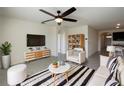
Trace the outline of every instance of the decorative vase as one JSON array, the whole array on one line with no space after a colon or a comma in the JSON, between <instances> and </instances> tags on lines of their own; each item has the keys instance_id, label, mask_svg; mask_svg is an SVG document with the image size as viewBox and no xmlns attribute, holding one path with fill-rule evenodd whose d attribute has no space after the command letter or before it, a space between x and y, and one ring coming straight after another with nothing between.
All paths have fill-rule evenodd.
<instances>
[{"instance_id":1,"label":"decorative vase","mask_svg":"<svg viewBox=\"0 0 124 93\"><path fill-rule=\"evenodd\" d=\"M2 64L4 69L5 69L9 68L11 61L11 56L9 55L5 55L3 56L2 57Z\"/></svg>"}]
</instances>

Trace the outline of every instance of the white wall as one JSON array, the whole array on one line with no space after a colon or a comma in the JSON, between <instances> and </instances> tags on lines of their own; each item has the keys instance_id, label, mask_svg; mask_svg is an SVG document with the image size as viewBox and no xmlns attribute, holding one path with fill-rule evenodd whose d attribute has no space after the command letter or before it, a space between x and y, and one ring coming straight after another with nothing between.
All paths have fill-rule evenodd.
<instances>
[{"instance_id":1,"label":"white wall","mask_svg":"<svg viewBox=\"0 0 124 93\"><path fill-rule=\"evenodd\" d=\"M65 35L69 36L67 35L78 34L84 34L85 36L86 39L87 37L87 40L85 40L85 46L86 56L88 59L88 26L87 25L83 25L81 26L68 28L67 34ZM67 45L69 44L65 44ZM68 47L69 46L67 46L67 47Z\"/></svg>"},{"instance_id":2,"label":"white wall","mask_svg":"<svg viewBox=\"0 0 124 93\"><path fill-rule=\"evenodd\" d=\"M98 50L98 31L97 31L90 27L88 27L88 56L90 56L97 52Z\"/></svg>"},{"instance_id":3,"label":"white wall","mask_svg":"<svg viewBox=\"0 0 124 93\"><path fill-rule=\"evenodd\" d=\"M55 56L56 56L56 29L55 27L51 27L45 26L39 23L35 23L21 20L8 18L0 17L0 24L2 28L0 28L0 38L1 36L0 41L2 42L7 41L11 42L12 46L12 51L11 55L12 59L12 64L17 64L23 62L24 62L24 53L27 49L26 44L26 35L29 34L38 34L45 35L46 37L46 47L50 48L52 51L52 55Z\"/></svg>"},{"instance_id":4,"label":"white wall","mask_svg":"<svg viewBox=\"0 0 124 93\"><path fill-rule=\"evenodd\" d=\"M100 49L101 45L101 37L100 37L102 33L107 32L111 33L114 32L120 32L124 31L124 29L115 29L113 30L103 30L98 32L98 51L101 51L101 47ZM124 42L122 41L120 42L116 41L112 41L112 43L120 43L124 44Z\"/></svg>"}]
</instances>

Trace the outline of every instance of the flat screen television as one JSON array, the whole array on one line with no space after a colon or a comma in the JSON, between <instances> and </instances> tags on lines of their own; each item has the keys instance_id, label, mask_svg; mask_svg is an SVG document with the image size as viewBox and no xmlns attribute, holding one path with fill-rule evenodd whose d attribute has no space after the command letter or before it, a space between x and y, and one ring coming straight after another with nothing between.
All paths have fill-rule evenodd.
<instances>
[{"instance_id":1,"label":"flat screen television","mask_svg":"<svg viewBox=\"0 0 124 93\"><path fill-rule=\"evenodd\" d=\"M113 32L113 41L124 41L124 32Z\"/></svg>"},{"instance_id":2,"label":"flat screen television","mask_svg":"<svg viewBox=\"0 0 124 93\"><path fill-rule=\"evenodd\" d=\"M27 34L27 47L31 47L40 46L45 46L45 35L39 35Z\"/></svg>"}]
</instances>

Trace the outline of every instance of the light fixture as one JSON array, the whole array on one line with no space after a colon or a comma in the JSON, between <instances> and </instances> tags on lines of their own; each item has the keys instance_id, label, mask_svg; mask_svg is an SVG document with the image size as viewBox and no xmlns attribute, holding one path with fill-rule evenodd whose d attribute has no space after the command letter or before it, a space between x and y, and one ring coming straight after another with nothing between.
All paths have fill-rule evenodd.
<instances>
[{"instance_id":1,"label":"light fixture","mask_svg":"<svg viewBox=\"0 0 124 93\"><path fill-rule=\"evenodd\" d=\"M54 20L58 23L62 23L63 21L63 19L61 18L57 18Z\"/></svg>"},{"instance_id":2,"label":"light fixture","mask_svg":"<svg viewBox=\"0 0 124 93\"><path fill-rule=\"evenodd\" d=\"M106 36L106 38L112 38L112 36Z\"/></svg>"},{"instance_id":3,"label":"light fixture","mask_svg":"<svg viewBox=\"0 0 124 93\"><path fill-rule=\"evenodd\" d=\"M117 24L117 26L120 26L120 24Z\"/></svg>"},{"instance_id":4,"label":"light fixture","mask_svg":"<svg viewBox=\"0 0 124 93\"><path fill-rule=\"evenodd\" d=\"M118 28L119 28L119 26L115 27Z\"/></svg>"},{"instance_id":5,"label":"light fixture","mask_svg":"<svg viewBox=\"0 0 124 93\"><path fill-rule=\"evenodd\" d=\"M120 29L120 24L119 23L117 24L116 25L117 30L119 27Z\"/></svg>"}]
</instances>

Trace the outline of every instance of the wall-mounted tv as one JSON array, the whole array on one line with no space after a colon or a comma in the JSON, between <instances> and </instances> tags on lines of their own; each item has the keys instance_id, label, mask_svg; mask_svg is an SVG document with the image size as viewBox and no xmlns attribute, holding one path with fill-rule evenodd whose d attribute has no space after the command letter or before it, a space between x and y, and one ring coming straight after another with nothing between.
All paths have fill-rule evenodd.
<instances>
[{"instance_id":1,"label":"wall-mounted tv","mask_svg":"<svg viewBox=\"0 0 124 93\"><path fill-rule=\"evenodd\" d=\"M124 32L113 32L113 41L124 41Z\"/></svg>"},{"instance_id":2,"label":"wall-mounted tv","mask_svg":"<svg viewBox=\"0 0 124 93\"><path fill-rule=\"evenodd\" d=\"M40 46L45 46L45 35L39 35L27 34L27 47L31 47Z\"/></svg>"}]
</instances>

